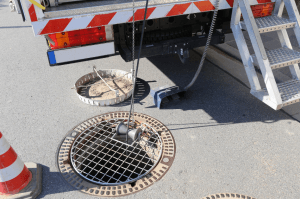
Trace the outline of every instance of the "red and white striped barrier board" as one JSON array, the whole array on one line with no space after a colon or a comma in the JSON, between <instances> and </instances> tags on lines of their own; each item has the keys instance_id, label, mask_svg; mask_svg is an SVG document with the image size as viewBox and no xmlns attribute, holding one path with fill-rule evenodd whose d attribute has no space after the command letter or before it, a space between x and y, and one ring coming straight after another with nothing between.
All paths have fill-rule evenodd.
<instances>
[{"instance_id":1,"label":"red and white striped barrier board","mask_svg":"<svg viewBox=\"0 0 300 199\"><path fill-rule=\"evenodd\" d=\"M20 159L16 153L3 136L1 132L0 133L0 194L5 195L9 195L18 193L20 191L27 186L27 184L31 181L32 177L32 174L24 164L22 160Z\"/></svg>"},{"instance_id":2,"label":"red and white striped barrier board","mask_svg":"<svg viewBox=\"0 0 300 199\"><path fill-rule=\"evenodd\" d=\"M108 25L119 24L128 22L132 21L132 9L120 10L112 12L104 12L89 14L78 15L74 16L57 18L49 19L45 19L42 10L28 1L26 1L29 14L32 24L35 36L42 35L60 32L83 29L96 27ZM205 12L214 10L214 7L216 0L200 0L196 1L190 1L183 3L173 3L151 6L149 6L147 14L147 19L152 19L175 16L180 15L198 13ZM228 9L233 7L234 0L221 0L220 5L220 10L224 9ZM144 13L144 8L136 8L135 13L135 20L138 21L143 19ZM251 5L274 2L276 0L248 0Z\"/></svg>"}]
</instances>

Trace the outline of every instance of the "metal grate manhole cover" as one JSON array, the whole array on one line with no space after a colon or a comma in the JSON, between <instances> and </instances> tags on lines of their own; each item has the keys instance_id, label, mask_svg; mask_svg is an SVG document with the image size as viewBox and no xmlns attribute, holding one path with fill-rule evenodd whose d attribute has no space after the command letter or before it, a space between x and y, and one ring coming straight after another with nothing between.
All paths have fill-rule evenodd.
<instances>
[{"instance_id":1,"label":"metal grate manhole cover","mask_svg":"<svg viewBox=\"0 0 300 199\"><path fill-rule=\"evenodd\" d=\"M103 196L121 196L131 194L146 188L164 176L172 164L175 157L175 143L173 137L170 132L162 123L151 117L143 114L135 113L135 123L129 123L132 128L138 126L142 128L142 133L140 133L137 139L133 140L129 139L128 145L125 141L125 136L117 134L115 130L118 124L127 122L128 112L116 112L109 113L92 118L80 124L68 133L58 148L57 159L58 168L64 179L74 187L80 191L94 195Z\"/></svg>"},{"instance_id":2,"label":"metal grate manhole cover","mask_svg":"<svg viewBox=\"0 0 300 199\"><path fill-rule=\"evenodd\" d=\"M77 136L73 143L70 156L72 165L79 175L92 182L102 185L118 185L136 181L149 173L158 162L160 158L162 150L162 142L160 137L154 129L144 123L138 124L144 127L144 130L140 137L129 144L123 141L121 136L118 136L115 129L119 123L127 121L126 119L116 118L118 119L109 119L93 125L89 127Z\"/></svg>"}]
</instances>

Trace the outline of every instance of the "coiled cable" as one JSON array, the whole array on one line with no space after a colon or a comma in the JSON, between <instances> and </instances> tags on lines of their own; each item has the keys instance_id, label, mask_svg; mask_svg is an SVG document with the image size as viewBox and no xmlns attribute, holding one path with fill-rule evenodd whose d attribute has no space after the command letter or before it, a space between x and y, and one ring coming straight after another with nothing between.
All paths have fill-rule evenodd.
<instances>
[{"instance_id":1,"label":"coiled cable","mask_svg":"<svg viewBox=\"0 0 300 199\"><path fill-rule=\"evenodd\" d=\"M187 90L194 84L198 77L203 67L207 52L208 51L212 36L214 30L215 24L217 18L217 14L218 14L220 0L217 0L215 7L214 13L209 32L206 44L201 60L198 68L192 80L184 89L185 90Z\"/></svg>"}]
</instances>

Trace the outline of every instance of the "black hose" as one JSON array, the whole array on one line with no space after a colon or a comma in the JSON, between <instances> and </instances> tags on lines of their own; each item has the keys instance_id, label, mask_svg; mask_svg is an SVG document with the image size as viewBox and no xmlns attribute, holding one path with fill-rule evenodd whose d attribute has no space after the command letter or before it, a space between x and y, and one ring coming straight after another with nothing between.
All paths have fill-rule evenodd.
<instances>
[{"instance_id":1,"label":"black hose","mask_svg":"<svg viewBox=\"0 0 300 199\"><path fill-rule=\"evenodd\" d=\"M207 40L205 48L203 53L202 56L199 66L192 80L184 89L185 90L187 90L194 84L198 77L203 67L207 52L208 51L212 36L214 29L215 23L217 18L217 14L218 14L220 0L217 0L215 7L215 9L213 17L211 24L210 29Z\"/></svg>"}]
</instances>

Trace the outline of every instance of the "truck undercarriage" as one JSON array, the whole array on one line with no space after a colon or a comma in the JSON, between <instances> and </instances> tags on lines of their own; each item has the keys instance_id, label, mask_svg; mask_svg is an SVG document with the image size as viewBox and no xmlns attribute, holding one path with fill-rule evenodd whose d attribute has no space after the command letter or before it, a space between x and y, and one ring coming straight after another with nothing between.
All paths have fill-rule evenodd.
<instances>
[{"instance_id":1,"label":"truck undercarriage","mask_svg":"<svg viewBox=\"0 0 300 199\"><path fill-rule=\"evenodd\" d=\"M141 57L148 57L157 55L174 54L178 54L183 63L188 56L188 50L198 47L204 46L206 43L208 32L209 30L213 12L207 12L205 13L199 13L166 18L152 19L146 21L144 37L142 46ZM131 55L132 47L132 23L122 24L114 25L114 35L116 48L125 61L131 61L132 59ZM230 32L230 25L231 9L226 10L221 10L218 18L211 44L216 44L223 43L226 33ZM136 30L135 35L135 43L137 47L140 42L142 22L136 22L135 24Z\"/></svg>"}]
</instances>

